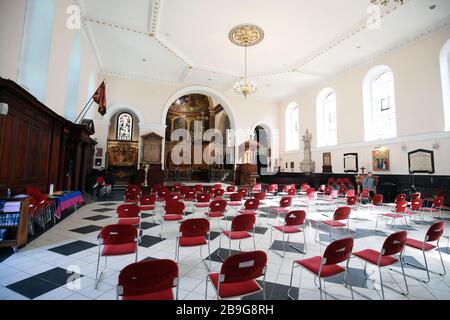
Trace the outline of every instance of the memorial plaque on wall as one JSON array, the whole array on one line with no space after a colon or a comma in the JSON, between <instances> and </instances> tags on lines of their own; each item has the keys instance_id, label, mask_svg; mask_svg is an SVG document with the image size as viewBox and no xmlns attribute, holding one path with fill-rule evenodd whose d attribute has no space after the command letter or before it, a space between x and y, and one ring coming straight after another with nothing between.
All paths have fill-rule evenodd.
<instances>
[{"instance_id":1,"label":"memorial plaque on wall","mask_svg":"<svg viewBox=\"0 0 450 320\"><path fill-rule=\"evenodd\" d=\"M351 172L356 173L359 171L358 168L358 154L356 153L346 153L348 154L344 154L344 172L348 173Z\"/></svg>"},{"instance_id":2,"label":"memorial plaque on wall","mask_svg":"<svg viewBox=\"0 0 450 320\"><path fill-rule=\"evenodd\" d=\"M419 149L408 153L408 157L409 171L411 174L418 173L426 173L433 174L435 173L434 158L434 152L429 150Z\"/></svg>"},{"instance_id":3,"label":"memorial plaque on wall","mask_svg":"<svg viewBox=\"0 0 450 320\"><path fill-rule=\"evenodd\" d=\"M152 133L142 136L142 140L143 142L142 146L143 150L142 155L142 162L152 164L161 164L162 162L161 158L162 150L162 142L163 138L155 133Z\"/></svg>"},{"instance_id":4,"label":"memorial plaque on wall","mask_svg":"<svg viewBox=\"0 0 450 320\"><path fill-rule=\"evenodd\" d=\"M328 153L323 153L323 173L332 173L332 169L331 152L326 152Z\"/></svg>"}]
</instances>

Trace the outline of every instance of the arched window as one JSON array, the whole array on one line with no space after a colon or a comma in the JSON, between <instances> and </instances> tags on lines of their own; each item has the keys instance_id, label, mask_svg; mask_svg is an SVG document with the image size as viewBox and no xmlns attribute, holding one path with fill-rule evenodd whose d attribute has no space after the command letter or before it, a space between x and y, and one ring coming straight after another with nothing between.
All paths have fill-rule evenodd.
<instances>
[{"instance_id":1,"label":"arched window","mask_svg":"<svg viewBox=\"0 0 450 320\"><path fill-rule=\"evenodd\" d=\"M299 108L296 103L291 103L288 107L286 111L285 129L285 136L286 146L285 144L286 151L293 151L299 149Z\"/></svg>"},{"instance_id":2,"label":"arched window","mask_svg":"<svg viewBox=\"0 0 450 320\"><path fill-rule=\"evenodd\" d=\"M18 71L18 82L39 100L45 102L47 91L49 56L52 41L53 27L55 15L55 0L26 0L26 10L21 52L20 61Z\"/></svg>"},{"instance_id":3,"label":"arched window","mask_svg":"<svg viewBox=\"0 0 450 320\"><path fill-rule=\"evenodd\" d=\"M326 88L321 91L318 97L317 102L317 143L318 147L337 145L337 124L336 101L336 94L334 90L329 88Z\"/></svg>"},{"instance_id":4,"label":"arched window","mask_svg":"<svg viewBox=\"0 0 450 320\"><path fill-rule=\"evenodd\" d=\"M445 44L440 54L441 77L442 81L443 105L444 109L445 129L446 131L450 131L450 38Z\"/></svg>"},{"instance_id":5,"label":"arched window","mask_svg":"<svg viewBox=\"0 0 450 320\"><path fill-rule=\"evenodd\" d=\"M391 69L386 66L380 66L371 70L366 76L363 83L364 103L365 140L368 141L393 138L397 136L396 112L395 101L394 75Z\"/></svg>"},{"instance_id":6,"label":"arched window","mask_svg":"<svg viewBox=\"0 0 450 320\"><path fill-rule=\"evenodd\" d=\"M133 117L128 113L120 113L117 119L117 130L116 134L117 140L127 141L131 141L132 139L133 127Z\"/></svg>"},{"instance_id":7,"label":"arched window","mask_svg":"<svg viewBox=\"0 0 450 320\"><path fill-rule=\"evenodd\" d=\"M72 45L69 60L68 78L66 96L65 117L73 122L75 120L77 113L79 86L81 67L81 40L79 32L74 32L72 39Z\"/></svg>"}]
</instances>

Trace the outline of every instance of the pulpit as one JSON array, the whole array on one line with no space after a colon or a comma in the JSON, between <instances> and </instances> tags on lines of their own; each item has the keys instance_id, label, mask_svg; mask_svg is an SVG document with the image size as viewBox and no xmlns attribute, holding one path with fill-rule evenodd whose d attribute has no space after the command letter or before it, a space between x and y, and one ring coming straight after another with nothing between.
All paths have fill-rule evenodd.
<instances>
[{"instance_id":1,"label":"pulpit","mask_svg":"<svg viewBox=\"0 0 450 320\"><path fill-rule=\"evenodd\" d=\"M235 181L236 185L251 185L249 186L256 184L258 178L259 178L257 165L251 164L238 164L236 170L236 177Z\"/></svg>"}]
</instances>

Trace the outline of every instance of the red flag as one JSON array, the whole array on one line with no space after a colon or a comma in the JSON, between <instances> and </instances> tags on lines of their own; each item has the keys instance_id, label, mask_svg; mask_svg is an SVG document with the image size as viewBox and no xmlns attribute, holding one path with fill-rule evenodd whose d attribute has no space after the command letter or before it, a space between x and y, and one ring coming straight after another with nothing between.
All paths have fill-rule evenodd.
<instances>
[{"instance_id":1,"label":"red flag","mask_svg":"<svg viewBox=\"0 0 450 320\"><path fill-rule=\"evenodd\" d=\"M106 107L106 91L105 82L102 82L102 83L94 94L93 96L93 100L99 105L98 112L103 116L105 115L107 110Z\"/></svg>"}]
</instances>

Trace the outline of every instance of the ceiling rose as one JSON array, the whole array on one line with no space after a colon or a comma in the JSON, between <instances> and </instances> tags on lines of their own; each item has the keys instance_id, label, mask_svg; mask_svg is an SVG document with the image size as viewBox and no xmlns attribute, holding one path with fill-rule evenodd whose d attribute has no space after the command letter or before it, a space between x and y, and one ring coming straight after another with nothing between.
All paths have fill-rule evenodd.
<instances>
[{"instance_id":1,"label":"ceiling rose","mask_svg":"<svg viewBox=\"0 0 450 320\"><path fill-rule=\"evenodd\" d=\"M251 24L242 24L235 27L230 31L229 36L230 41L234 44L238 46L248 47L256 45L260 43L264 38L264 31L259 27L255 25Z\"/></svg>"}]
</instances>

